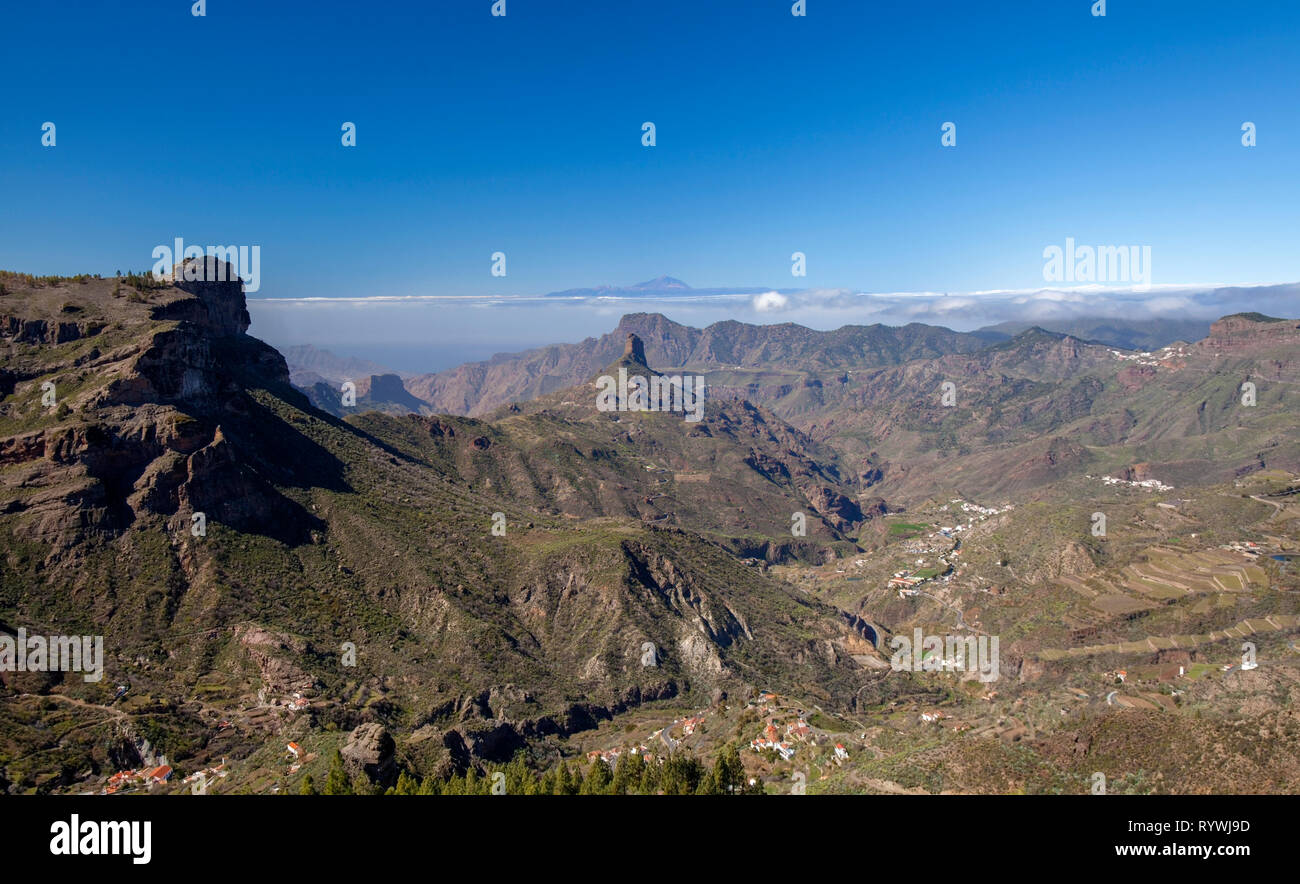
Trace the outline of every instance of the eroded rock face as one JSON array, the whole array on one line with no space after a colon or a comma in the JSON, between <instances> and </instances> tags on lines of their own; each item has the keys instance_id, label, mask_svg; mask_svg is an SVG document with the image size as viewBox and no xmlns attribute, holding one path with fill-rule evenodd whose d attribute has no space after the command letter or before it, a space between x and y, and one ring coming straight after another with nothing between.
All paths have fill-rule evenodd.
<instances>
[{"instance_id":1,"label":"eroded rock face","mask_svg":"<svg viewBox=\"0 0 1300 884\"><path fill-rule=\"evenodd\" d=\"M20 343L32 343L59 344L77 340L97 334L104 328L104 322L92 322L52 321L40 319L26 319L14 316L0 316L0 337L8 338Z\"/></svg>"},{"instance_id":2,"label":"eroded rock face","mask_svg":"<svg viewBox=\"0 0 1300 884\"><path fill-rule=\"evenodd\" d=\"M283 698L294 692L308 691L313 685L313 679L294 662L304 653L305 645L302 641L286 634L251 626L236 628L236 637L248 656L257 667L262 685L270 694L272 698Z\"/></svg>"},{"instance_id":3,"label":"eroded rock face","mask_svg":"<svg viewBox=\"0 0 1300 884\"><path fill-rule=\"evenodd\" d=\"M396 746L392 737L382 725L372 722L359 725L351 734L341 753L346 765L353 774L362 774L373 783L389 787L396 780L397 768L395 757Z\"/></svg>"},{"instance_id":4,"label":"eroded rock face","mask_svg":"<svg viewBox=\"0 0 1300 884\"><path fill-rule=\"evenodd\" d=\"M1235 314L1212 322L1209 336L1195 346L1205 349L1212 349L1217 352L1230 352L1258 347L1261 341L1289 342L1293 345L1300 337L1300 324L1293 320L1276 320L1256 314Z\"/></svg>"},{"instance_id":5,"label":"eroded rock face","mask_svg":"<svg viewBox=\"0 0 1300 884\"><path fill-rule=\"evenodd\" d=\"M1145 481L1157 478L1153 473L1153 465L1148 462L1137 463L1125 468L1119 472L1119 477L1127 481Z\"/></svg>"},{"instance_id":6,"label":"eroded rock face","mask_svg":"<svg viewBox=\"0 0 1300 884\"><path fill-rule=\"evenodd\" d=\"M644 345L640 337L634 333L628 333L625 343L623 357L643 365L647 363Z\"/></svg>"},{"instance_id":7,"label":"eroded rock face","mask_svg":"<svg viewBox=\"0 0 1300 884\"><path fill-rule=\"evenodd\" d=\"M865 521L865 516L857 502L825 486L813 489L808 495L810 503L818 513L838 530L845 531Z\"/></svg>"},{"instance_id":8,"label":"eroded rock face","mask_svg":"<svg viewBox=\"0 0 1300 884\"><path fill-rule=\"evenodd\" d=\"M1117 382L1126 390L1136 390L1144 386L1156 377L1157 372L1154 366L1139 366L1124 368L1117 376Z\"/></svg>"},{"instance_id":9,"label":"eroded rock face","mask_svg":"<svg viewBox=\"0 0 1300 884\"><path fill-rule=\"evenodd\" d=\"M887 464L882 461L874 450L864 461L858 472L858 481L862 488L867 488L884 480Z\"/></svg>"},{"instance_id":10,"label":"eroded rock face","mask_svg":"<svg viewBox=\"0 0 1300 884\"><path fill-rule=\"evenodd\" d=\"M175 266L173 273L175 287L197 297L172 302L155 311L154 319L189 321L209 332L225 336L245 334L251 322L246 306L243 284L233 266L212 255L201 259L193 258Z\"/></svg>"},{"instance_id":11,"label":"eroded rock face","mask_svg":"<svg viewBox=\"0 0 1300 884\"><path fill-rule=\"evenodd\" d=\"M1088 576L1096 573L1097 567L1087 547L1075 541L1070 541L1064 545L1057 560L1058 575Z\"/></svg>"},{"instance_id":12,"label":"eroded rock face","mask_svg":"<svg viewBox=\"0 0 1300 884\"><path fill-rule=\"evenodd\" d=\"M859 504L860 509L864 519L869 520L878 518L890 512L888 505L884 498L876 496L866 499Z\"/></svg>"},{"instance_id":13,"label":"eroded rock face","mask_svg":"<svg viewBox=\"0 0 1300 884\"><path fill-rule=\"evenodd\" d=\"M45 426L0 439L0 464L23 467L0 485L42 489L38 494L14 495L6 512L23 514L16 531L62 549L92 535L113 536L150 515L176 520L198 511L242 529L258 530L284 514L276 492L244 466L243 448L232 439L246 439L254 408L246 389L288 384L288 367L276 350L245 334L249 321L242 284L229 265L209 258L186 280L183 266L177 266L177 285L136 292L114 278L61 287L37 287L6 295L6 308L16 314L0 318L0 345L7 345L2 417L41 421ZM39 395L46 383L53 385L60 406L57 413L40 404ZM95 335L97 346L88 350L83 339Z\"/></svg>"}]
</instances>

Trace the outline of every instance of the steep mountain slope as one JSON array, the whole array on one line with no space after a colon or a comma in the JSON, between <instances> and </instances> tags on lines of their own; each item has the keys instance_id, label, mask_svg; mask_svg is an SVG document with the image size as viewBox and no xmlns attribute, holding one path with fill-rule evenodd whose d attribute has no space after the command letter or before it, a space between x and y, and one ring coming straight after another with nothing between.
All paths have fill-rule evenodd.
<instances>
[{"instance_id":1,"label":"steep mountain slope","mask_svg":"<svg viewBox=\"0 0 1300 884\"><path fill-rule=\"evenodd\" d=\"M639 703L672 696L691 703L763 682L787 685L834 704L849 701L861 675L851 655L870 650L834 607L807 599L694 531L659 527L637 516L635 483L647 478L638 443L620 442L597 419L517 413L497 424L370 413L344 421L313 408L290 384L283 358L245 333L248 323L239 283L129 284L9 279L1 301L5 398L0 404L0 629L38 634L103 635L105 677L88 683L76 673L3 672L0 738L4 783L15 790L72 788L142 760L142 739L186 769L216 757L248 758L286 739L374 721L389 729L411 769L430 771L510 754L518 745L572 733ZM738 411L693 426L675 415L642 415L641 431L669 457L693 458L683 446L699 443L736 474L714 472L709 490L734 499L736 532L773 527L789 538L789 503L834 491L835 476L783 445L799 441L787 427ZM779 516L741 514L751 490L764 483ZM685 493L679 525L705 527ZM770 456L775 482L743 463ZM809 533L834 542L833 527L813 517ZM566 446L586 445L569 465L555 457ZM58 404L41 404L45 381L53 382ZM545 487L558 480L574 489L568 494ZM598 483L628 486L598 494ZM691 426L713 435L690 438Z\"/></svg>"},{"instance_id":2,"label":"steep mountain slope","mask_svg":"<svg viewBox=\"0 0 1300 884\"><path fill-rule=\"evenodd\" d=\"M237 787L263 792L291 781L281 758L287 739L324 750L353 728L392 751L365 773L385 783L396 768L440 774L525 748L542 762L652 732L678 709L709 709L708 746L762 727L758 686L789 698L789 714L816 707L815 727L851 745L855 763L841 765L810 744L793 760L746 759L753 772L777 780L815 764L824 789L1073 790L1100 760L1135 790L1152 789L1143 772L1159 768L1170 789L1195 787L1175 774L1215 747L1187 750L1152 723L1157 715L1205 716L1237 760L1216 783L1249 791L1255 768L1235 717L1289 733L1297 597L1283 561L1296 554L1300 323L1250 314L1222 318L1204 340L1144 356L1033 328L989 347L933 329L851 331L839 339L784 326L761 333L738 323L685 331L658 318L567 361L552 382L592 365L571 384L470 418L413 413L396 378L358 383L358 408L322 410L292 386L281 355L250 336L239 283L184 282L170 286L144 279L0 280L0 633L104 636L104 679L86 682L78 672L0 671L0 789L83 791L161 751L184 772L227 758ZM1002 679L995 690L942 673L889 672L873 642L916 629L1002 637ZM603 376L672 374L655 352L707 367L703 412L602 410ZM1247 634L1258 641L1262 673L1222 674ZM1158 691L1171 666L1196 667L1181 701ZM939 704L957 725L935 737L920 713ZM1154 497L1120 480L1152 478L1181 486ZM1295 771L1277 765L1257 789L1285 789ZM1089 533L1095 512L1109 516L1110 535Z\"/></svg>"},{"instance_id":3,"label":"steep mountain slope","mask_svg":"<svg viewBox=\"0 0 1300 884\"><path fill-rule=\"evenodd\" d=\"M598 387L594 379L583 385L498 410L485 421L441 417L423 422L436 447L423 455L447 470L538 508L549 508L577 518L619 516L639 518L651 524L681 526L711 537L738 553L775 561L787 555L820 557L886 507L880 498L857 499L854 483L840 474L833 449L817 444L770 413L747 402L718 399L706 392L701 420L693 422L676 412L602 412L596 408ZM633 376L657 374L638 357L621 357L605 370L612 377L621 367ZM806 516L806 537L791 537L794 513ZM627 345L640 347L639 338L630 334Z\"/></svg>"}]
</instances>

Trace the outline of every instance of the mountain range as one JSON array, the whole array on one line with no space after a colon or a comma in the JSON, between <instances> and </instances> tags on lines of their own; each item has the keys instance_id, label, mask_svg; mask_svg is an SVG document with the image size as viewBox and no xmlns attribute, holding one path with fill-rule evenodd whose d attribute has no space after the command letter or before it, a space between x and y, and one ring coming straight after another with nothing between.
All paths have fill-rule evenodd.
<instances>
[{"instance_id":1,"label":"mountain range","mask_svg":"<svg viewBox=\"0 0 1300 884\"><path fill-rule=\"evenodd\" d=\"M1244 414L1229 410L1236 386L1252 378L1275 383L1265 395L1278 398L1295 379L1294 324L1241 314L1215 322L1194 345L1175 341L1153 351L1129 349L1040 328L1009 325L966 334L932 326L847 326L829 333L791 324L753 325L728 320L696 330L656 314L633 313L603 337L512 354L434 374L387 380L394 400L368 399L365 406L383 410L487 416L506 404L527 402L577 385L618 357L629 334L642 341L649 361L663 370L701 373L715 399L740 398L764 406L802 432L838 450L849 473L860 481L881 482L879 463L889 460L896 468L882 490L923 495L932 489L914 477L933 474L927 465L951 448L975 457L987 479L963 479L976 494L1016 485L1020 471L1030 472L1045 457L1099 466L1137 451L1143 461L1166 462L1170 474L1213 468L1223 477L1269 456L1290 467L1296 449L1293 441L1232 423ZM1209 434L1229 432L1256 442L1237 459L1211 466L1195 452ZM1171 403L1184 401L1196 425L1157 429ZM1241 326L1255 330L1259 351L1238 357L1232 336ZM317 406L340 413L338 391L319 384L309 392ZM937 392L946 379L962 390L957 407L941 406ZM1197 323L1170 323L1147 332L1162 339L1172 331L1195 331ZM1082 323L1080 332L1124 334L1112 324Z\"/></svg>"},{"instance_id":2,"label":"mountain range","mask_svg":"<svg viewBox=\"0 0 1300 884\"><path fill-rule=\"evenodd\" d=\"M1200 340L1135 351L1040 328L966 334L930 326L851 326L832 332L726 322L695 330L654 314L629 314L607 335L405 380L354 362L357 404L342 403L335 360L307 350L292 354L319 377L300 390L283 355L252 336L240 282L187 282L0 274L0 634L103 636L104 679L0 667L0 790L93 791L163 755L186 773L222 764L227 790L296 790L338 748L357 781L389 788L400 773L443 778L524 757L538 769L630 746L702 753L744 744L747 775L774 787L807 768L825 791L1081 791L1098 764L1135 790L1283 790L1300 781L1293 650L1300 612L1286 557L1298 551L1300 321L1246 313L1220 318ZM1002 637L1002 675L997 684L890 668L890 640L916 629ZM673 411L600 408L604 377L702 375L706 385L702 420ZM1245 635L1258 642L1261 672L1225 672ZM788 719L798 747L752 749L751 739ZM1259 750L1241 748L1262 727L1275 737ZM304 748L304 759L285 761L286 741Z\"/></svg>"}]
</instances>

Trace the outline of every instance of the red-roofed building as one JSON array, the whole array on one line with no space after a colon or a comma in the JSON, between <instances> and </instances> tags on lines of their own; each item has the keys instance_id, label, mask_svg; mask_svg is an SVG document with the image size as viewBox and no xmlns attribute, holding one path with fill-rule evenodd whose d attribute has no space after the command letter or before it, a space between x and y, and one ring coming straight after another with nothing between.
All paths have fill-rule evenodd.
<instances>
[{"instance_id":1,"label":"red-roofed building","mask_svg":"<svg viewBox=\"0 0 1300 884\"><path fill-rule=\"evenodd\" d=\"M136 771L132 770L124 770L111 775L108 780L105 789L106 794L113 794L129 783L137 777Z\"/></svg>"}]
</instances>

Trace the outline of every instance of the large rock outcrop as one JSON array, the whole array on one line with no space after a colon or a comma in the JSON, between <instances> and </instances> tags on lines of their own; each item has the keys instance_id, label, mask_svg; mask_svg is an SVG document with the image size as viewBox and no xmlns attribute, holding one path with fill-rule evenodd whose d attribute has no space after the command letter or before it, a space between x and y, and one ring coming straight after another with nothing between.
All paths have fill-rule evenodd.
<instances>
[{"instance_id":1,"label":"large rock outcrop","mask_svg":"<svg viewBox=\"0 0 1300 884\"><path fill-rule=\"evenodd\" d=\"M154 312L154 318L189 322L217 336L244 335L251 324L241 279L232 265L213 256L188 259L173 269L174 286L181 291L191 294L193 298L173 301Z\"/></svg>"},{"instance_id":2,"label":"large rock outcrop","mask_svg":"<svg viewBox=\"0 0 1300 884\"><path fill-rule=\"evenodd\" d=\"M247 391L254 388L289 389L287 364L277 351L245 333L250 324L242 283L229 265L212 258L177 265L175 285L126 284L129 278L35 283L4 295L7 317L0 321L0 345L5 347L6 370L0 416L29 427L0 440L0 461L23 467L9 476L7 484L42 490L37 494L12 494L6 512L20 514L18 533L66 547L88 536L115 536L142 518L161 516L183 531L193 511L248 531L270 528L291 517L291 508L263 477L248 468L247 444L257 431L256 406Z\"/></svg>"},{"instance_id":3,"label":"large rock outcrop","mask_svg":"<svg viewBox=\"0 0 1300 884\"><path fill-rule=\"evenodd\" d=\"M358 726L350 735L341 753L346 765L354 775L364 775L370 782L383 786L391 786L395 781L398 773L395 755L396 746L392 737L381 724L370 722Z\"/></svg>"}]
</instances>

